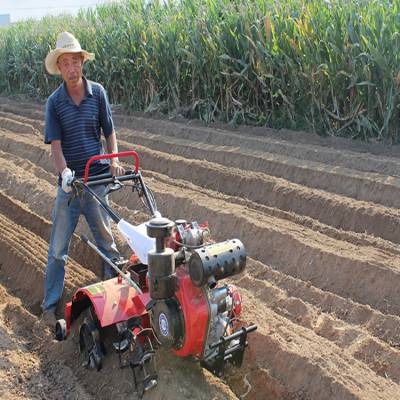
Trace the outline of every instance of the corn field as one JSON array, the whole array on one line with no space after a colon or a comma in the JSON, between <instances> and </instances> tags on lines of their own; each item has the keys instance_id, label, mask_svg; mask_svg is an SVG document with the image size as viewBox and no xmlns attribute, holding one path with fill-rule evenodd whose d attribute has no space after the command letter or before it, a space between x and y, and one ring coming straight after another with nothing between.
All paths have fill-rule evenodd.
<instances>
[{"instance_id":1,"label":"corn field","mask_svg":"<svg viewBox=\"0 0 400 400\"><path fill-rule=\"evenodd\" d=\"M90 79L101 82L106 88L112 102L124 106L126 110L173 111L206 121L228 121L234 124L246 124L311 131L324 135L344 136L363 140L399 143L400 23L400 0L252 0L193 0L159 1L131 0L117 2L80 12L77 16L46 17L39 21L25 21L0 30L0 92L8 94L21 93L44 98L59 85L60 79L46 74L43 61L48 51L54 47L58 33L64 30L72 32L84 48L96 54L96 60L85 65L85 73Z\"/></svg>"}]
</instances>

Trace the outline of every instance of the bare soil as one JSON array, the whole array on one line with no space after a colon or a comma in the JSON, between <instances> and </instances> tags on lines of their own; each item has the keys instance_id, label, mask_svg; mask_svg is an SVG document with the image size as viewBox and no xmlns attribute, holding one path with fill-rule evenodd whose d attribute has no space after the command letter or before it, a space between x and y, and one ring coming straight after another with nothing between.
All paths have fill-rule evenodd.
<instances>
[{"instance_id":1,"label":"bare soil","mask_svg":"<svg viewBox=\"0 0 400 400\"><path fill-rule=\"evenodd\" d=\"M348 140L257 128L206 127L197 122L150 118L140 115L126 116L116 111L115 116L120 150L135 150L140 154L142 174L155 196L159 209L165 217L209 222L213 238L217 241L238 237L246 245L248 261L245 273L229 279L240 288L244 304L243 319L249 323L257 323L259 329L249 337L249 346L242 369L229 368L222 379L214 377L192 359L178 359L165 350L158 353L159 385L145 396L149 399L276 399L280 400L321 399L379 399L392 400L400 398L400 148L354 143ZM43 144L44 106L28 100L0 97L0 397L6 399L118 399L135 398L130 370L119 370L117 356L111 353L100 372L89 371L83 366L74 339L59 343L38 324L56 180L48 146ZM77 288L100 279L100 260L77 238L80 233L89 233L85 222L81 220L72 243L66 271L65 292L57 313L62 318L64 306ZM111 206L133 224L148 219L141 204L128 190L111 194ZM119 247L127 256L129 251L115 231Z\"/></svg>"}]
</instances>

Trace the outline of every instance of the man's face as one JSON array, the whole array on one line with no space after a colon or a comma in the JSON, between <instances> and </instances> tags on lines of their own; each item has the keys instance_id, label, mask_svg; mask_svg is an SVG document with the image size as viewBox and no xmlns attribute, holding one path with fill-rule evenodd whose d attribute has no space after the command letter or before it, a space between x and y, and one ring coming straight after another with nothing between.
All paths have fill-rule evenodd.
<instances>
[{"instance_id":1,"label":"man's face","mask_svg":"<svg viewBox=\"0 0 400 400\"><path fill-rule=\"evenodd\" d=\"M68 83L77 83L82 76L83 72L82 73L83 67L83 56L79 53L65 53L58 58L57 63L59 69L64 80Z\"/></svg>"}]
</instances>

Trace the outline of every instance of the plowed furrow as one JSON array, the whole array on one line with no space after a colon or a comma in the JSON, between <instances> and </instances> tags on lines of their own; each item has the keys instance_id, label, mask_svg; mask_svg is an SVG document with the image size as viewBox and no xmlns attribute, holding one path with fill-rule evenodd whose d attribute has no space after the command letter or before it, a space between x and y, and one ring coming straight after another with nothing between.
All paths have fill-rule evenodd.
<instances>
[{"instance_id":1,"label":"plowed furrow","mask_svg":"<svg viewBox=\"0 0 400 400\"><path fill-rule=\"evenodd\" d=\"M367 330L359 326L353 326L323 312L318 308L298 298L289 296L286 292L265 280L255 279L251 276L244 276L238 282L241 288L245 288L253 293L263 306L267 307L283 317L288 319L294 323L312 331L317 335L323 337L346 351L346 353L349 357L353 357L363 363L377 374L400 384L400 352L397 348L392 348L386 343L371 336ZM396 346L400 347L399 337L398 336Z\"/></svg>"},{"instance_id":2,"label":"plowed furrow","mask_svg":"<svg viewBox=\"0 0 400 400\"><path fill-rule=\"evenodd\" d=\"M45 104L39 104L35 103L35 104L19 100L17 101L11 100L7 98L2 97L0 104L0 110L7 113L29 118L35 120L44 121Z\"/></svg>"},{"instance_id":3,"label":"plowed furrow","mask_svg":"<svg viewBox=\"0 0 400 400\"><path fill-rule=\"evenodd\" d=\"M339 297L326 292L322 292L301 281L288 277L270 269L260 264L257 270L254 266L252 276L278 282L277 284L285 290L291 289L291 296L299 296L307 301L311 301L313 305L317 306L324 301L328 303L327 296L334 297L333 302L333 306L330 312L336 313L343 309L344 302L354 315L356 306L363 307L353 303L351 304L339 300ZM0 192L1 201L0 205L3 212L13 215L14 222L21 224L45 239L48 237L50 230L50 225L47 221L25 209L24 205L17 205L11 198ZM95 272L99 275L98 268L99 260L93 258L93 254L88 247L75 237L72 243L70 254L83 265ZM370 329L374 331L381 332L383 324L388 323L382 315L371 310L370 319L377 319ZM384 337L388 343L399 343L399 332L393 331L393 326L391 330L386 329ZM285 281L283 285L279 280ZM341 319L347 320L342 315ZM399 323L399 321L394 321L394 324ZM368 323L364 320L359 322Z\"/></svg>"},{"instance_id":4,"label":"plowed furrow","mask_svg":"<svg viewBox=\"0 0 400 400\"><path fill-rule=\"evenodd\" d=\"M14 218L14 221L20 224L23 223L31 227L32 231L32 226L33 214L29 215L29 212L26 211L22 213L23 209L22 207L17 207L4 195L2 195L2 208L9 213L11 212ZM89 256L90 250L89 252L87 246L83 245L80 241L75 239L72 246L71 252L72 258L76 254L81 261L85 265L88 263L91 264L90 261L94 259ZM46 221L39 217L37 217L35 223L38 219L40 222L36 224L39 229L45 226L45 231L37 232L46 239L49 234L50 225ZM95 266L92 266L91 270L95 270ZM18 184L13 186L18 187Z\"/></svg>"},{"instance_id":5,"label":"plowed furrow","mask_svg":"<svg viewBox=\"0 0 400 400\"><path fill-rule=\"evenodd\" d=\"M0 271L0 279L7 284L7 277L13 277L13 282L9 282L16 294L37 311L43 296L44 269L46 264L48 244L42 239L33 234L28 230L18 225L0 213L0 249L3 259ZM69 297L73 294L73 289L78 287L95 281L95 276L90 272L80 266L72 259L70 259L66 271L65 293L63 297L65 299Z\"/></svg>"},{"instance_id":6,"label":"plowed furrow","mask_svg":"<svg viewBox=\"0 0 400 400\"><path fill-rule=\"evenodd\" d=\"M280 155L263 152L259 150L246 150L239 147L221 146L210 144L193 142L179 138L166 138L161 135L150 134L145 132L131 131L122 131L119 137L135 145L139 145L168 154L175 154L182 157L207 161L234 168L238 168L245 176L251 171L266 173L270 176L281 178L291 182L361 200L374 202L385 205L392 206L389 187L393 185L393 190L399 190L400 180L395 177L390 179L384 174L362 172L358 170L307 160L300 160L291 155L284 157ZM394 176L399 176L400 162L392 161Z\"/></svg>"},{"instance_id":7,"label":"plowed furrow","mask_svg":"<svg viewBox=\"0 0 400 400\"><path fill-rule=\"evenodd\" d=\"M236 197L249 198L270 207L314 219L337 228L363 233L365 232L398 243L400 239L400 213L396 209L378 206L371 203L359 202L352 199L330 194L320 191L312 190L293 184L288 186L286 182L273 178L247 179L219 166L212 168L209 164L207 168L199 161L193 164L186 159L169 156L149 149L136 146L142 157L144 168L152 170L160 171L176 179L180 177L204 187L213 188ZM0 137L0 144L3 150L28 158L39 165L48 170L53 171L48 146L9 134L3 133ZM132 149L131 145L121 143L120 148L123 150ZM309 226L311 221L304 221ZM296 222L301 222L298 217ZM214 179L209 179L210 175Z\"/></svg>"},{"instance_id":8,"label":"plowed furrow","mask_svg":"<svg viewBox=\"0 0 400 400\"><path fill-rule=\"evenodd\" d=\"M361 326L368 331L369 334L383 341L394 348L400 348L400 317L393 315L386 315L369 307L354 302L348 298L338 296L330 292L319 289L303 281L284 274L256 261L251 261L247 267L247 273L251 278L265 282L269 282L279 293L283 292L285 296L297 298L305 303L310 304L318 309L318 312L327 313L353 326ZM239 276L236 278L240 281L243 277Z\"/></svg>"},{"instance_id":9,"label":"plowed furrow","mask_svg":"<svg viewBox=\"0 0 400 400\"><path fill-rule=\"evenodd\" d=\"M174 187L157 184L155 187L149 183L159 200L159 209L172 218L187 217L210 219L215 220L213 230L218 233L217 240L231 236L234 231L245 242L251 256L286 273L302 279L311 281L313 285L353 299L364 304L369 304L386 313L396 313L400 306L400 302L395 299L396 285L400 277L398 272L399 260L397 256L383 252L377 249L365 247L361 249L349 243L338 241L287 221L261 214L251 210L246 210L241 206L216 199L212 199L205 193L183 190L177 193ZM283 242L292 250L289 254L282 245ZM353 285L352 279L357 280L363 287ZM338 274L342 277L339 281L335 278ZM339 247L342 254L336 253ZM234 220L229 215L236 215ZM265 247L259 244L266 243ZM252 240L257 236L257 241Z\"/></svg>"},{"instance_id":10,"label":"plowed furrow","mask_svg":"<svg viewBox=\"0 0 400 400\"><path fill-rule=\"evenodd\" d=\"M9 196L0 189L0 212L5 215L12 216L12 220L41 238L47 243L48 243L51 231L51 222L29 209L23 202ZM92 271L99 277L101 273L100 268L100 259L90 247L85 244L79 239L77 234L74 234L71 241L69 249L69 256ZM38 211L41 212L40 208Z\"/></svg>"},{"instance_id":11,"label":"plowed furrow","mask_svg":"<svg viewBox=\"0 0 400 400\"><path fill-rule=\"evenodd\" d=\"M377 174L357 172L348 168L335 166L334 168L313 162L301 162L292 157L283 159L278 156L266 153L245 152L237 147L229 148L195 144L189 141L185 143L181 138L174 140L161 140L162 136L153 134L153 138L139 132L132 132L121 136L135 144L139 143L147 147L165 152L172 152L181 156L195 158L221 164L239 169L235 175L240 175L243 170L264 172L268 170L268 175L283 178L298 184L305 184L309 186L331 192L335 188L335 192L342 195L355 198L361 201L370 201L390 207L398 207L400 203L396 200L400 185L400 179L395 176L390 178ZM393 174L398 175L399 164L394 160ZM253 178L247 171L245 180ZM0 121L0 127L8 127ZM17 132L19 122L15 120ZM248 188L244 188L249 196ZM237 179L234 174L231 179ZM146 159L152 164L147 155Z\"/></svg>"},{"instance_id":12,"label":"plowed furrow","mask_svg":"<svg viewBox=\"0 0 400 400\"><path fill-rule=\"evenodd\" d=\"M268 308L260 310L258 300L254 298L252 292L242 288L244 300L246 307L247 317L258 321L258 330L253 336L251 344L251 355L259 367L268 369L272 376L282 382L301 398L324 399L387 399L396 398L400 390L399 385L375 374L372 370L362 363L356 360L340 347L309 330L293 323L276 314ZM306 389L303 384L304 380L311 383ZM257 374L255 370L250 378ZM259 318L262 311L263 318Z\"/></svg>"},{"instance_id":13,"label":"plowed furrow","mask_svg":"<svg viewBox=\"0 0 400 400\"><path fill-rule=\"evenodd\" d=\"M208 197L203 194L189 190L176 192L165 186L159 184L151 189L156 193L160 208L165 214L174 219L184 216L201 220L209 220L213 222L214 237L218 240L234 236L242 238L250 255L254 258L283 272L306 281L310 281L315 286L375 307L386 313L397 313L400 308L400 302L397 301L396 288L392 283L400 279L399 271L400 261L398 256L383 253L374 248L360 248L351 244L339 241L279 219L259 214L232 203L228 204Z\"/></svg>"},{"instance_id":14,"label":"plowed furrow","mask_svg":"<svg viewBox=\"0 0 400 400\"><path fill-rule=\"evenodd\" d=\"M353 143L346 140L341 141L336 138L332 140L313 135L298 134L287 131L281 137L277 131L265 129L258 135L252 133L252 128L247 127L238 131L210 128L202 126L196 126L191 122L187 124L168 121L158 121L150 118L136 117L126 117L116 113L117 125L134 131L133 135L138 131L144 131L148 134L153 134L168 137L188 140L215 146L230 146L236 149L246 149L260 151L284 156L301 160L319 162L367 172L373 172L391 175L398 175L398 149L385 146L370 146L364 143L357 142Z\"/></svg>"},{"instance_id":15,"label":"plowed furrow","mask_svg":"<svg viewBox=\"0 0 400 400\"><path fill-rule=\"evenodd\" d=\"M356 200L317 190L311 189L260 173L249 173L243 174L240 170L226 167L213 163L188 159L159 152L140 146L133 147L141 154L143 162L143 168L165 174L174 179L183 179L194 183L199 186L227 194L251 200L256 203L310 217L323 223L338 228L362 233L366 232L398 243L400 239L400 214L397 209L379 206L375 204ZM389 207L394 207L400 197L389 189L385 188L379 191L384 196L387 189ZM119 146L124 150L133 148L121 141ZM400 193L400 186L392 188Z\"/></svg>"},{"instance_id":16,"label":"plowed furrow","mask_svg":"<svg viewBox=\"0 0 400 400\"><path fill-rule=\"evenodd\" d=\"M315 329L312 325L309 315L319 315L321 308L335 315L338 311L343 311L339 317L344 321L367 325L365 329L370 333L379 337L383 335L382 339L393 346L398 346L400 342L400 329L399 318L385 316L367 308L345 300L326 292L322 292L303 282L283 275L267 267L250 260L248 269L256 286L252 287L256 289L261 283L257 283L261 277L264 282L268 281L273 282L275 286L268 285L270 290L264 290L262 300L271 308L297 323ZM28 210L22 205L18 205L10 198L0 192L1 210L13 216L13 222L21 224L40 236L49 229L48 222ZM88 253L79 240L78 243L79 250L76 252L82 265L88 266L93 255ZM380 354L387 358L396 358L384 346L370 338L364 333L363 343L374 343L376 349L381 349ZM324 317L324 327L333 325L332 330L336 329L340 330L342 325L331 317ZM355 321L353 316L359 313L369 313L369 319ZM390 366L398 364L391 362L385 372L393 379L398 379L397 373L392 372ZM238 281L241 287L247 287L245 276ZM357 329L346 326L346 332L356 332ZM362 358L364 353L357 348L358 353ZM30 244L27 251L35 251ZM344 312L345 305L350 315ZM318 317L318 326L323 324ZM42 255L41 261L44 265L45 261ZM327 304L332 304L331 308L328 310ZM298 303L303 306L294 308ZM371 358L371 366L375 360ZM310 302L311 306L302 301ZM334 341L340 340L333 337ZM291 297L287 293L298 298ZM363 334L360 332L357 337Z\"/></svg>"},{"instance_id":17,"label":"plowed furrow","mask_svg":"<svg viewBox=\"0 0 400 400\"><path fill-rule=\"evenodd\" d=\"M71 400L78 399L88 400L93 398L86 391L70 369L60 360L55 359L51 360L45 343L52 340L41 333L37 328L37 318L24 308L19 299L7 293L4 287L0 284L0 381L0 398L5 399L65 399Z\"/></svg>"},{"instance_id":18,"label":"plowed furrow","mask_svg":"<svg viewBox=\"0 0 400 400\"><path fill-rule=\"evenodd\" d=\"M227 196L217 192L203 189L187 181L174 179L173 184L180 190L184 190L189 189L203 193L213 198L223 200L237 204L247 209L253 210L262 214L286 220L308 228L314 231L338 240L342 240L358 246L367 247L375 247L392 254L400 254L400 249L397 244L384 240L379 237L369 235L365 232L361 233L357 233L353 231L345 231L322 223L317 220L290 212L271 207L258 204L236 196ZM152 178L157 181L166 184L171 184L171 180L168 176L149 171L145 171L146 181Z\"/></svg>"},{"instance_id":19,"label":"plowed furrow","mask_svg":"<svg viewBox=\"0 0 400 400\"><path fill-rule=\"evenodd\" d=\"M262 173L250 172L244 173L239 169L227 167L206 161L192 160L177 156L173 156L140 146L134 146L135 150L142 155L143 168L165 174L174 179L183 179L194 183L199 186L227 194L246 198L255 202L308 216L333 226L343 226L343 228L362 232L370 229L368 217L372 217L377 213L385 215L392 215L396 220L400 217L398 210L387 207L399 207L400 179L393 178L393 186L388 178L388 184L374 190L379 194L377 199L364 199L387 206L381 208L376 204L360 201L295 184ZM368 182L363 182L360 192L372 193L368 189ZM125 150L133 146L120 141L120 147ZM356 218L361 218L365 226L357 226ZM351 221L349 225L347 218Z\"/></svg>"},{"instance_id":20,"label":"plowed furrow","mask_svg":"<svg viewBox=\"0 0 400 400\"><path fill-rule=\"evenodd\" d=\"M337 239L347 241L357 245L378 247L385 251L397 253L399 252L398 248L390 244L365 235L359 235L355 234L351 231L347 232L330 227L308 217L302 216L275 208L260 205L241 198L236 196L229 196L228 201L236 203L247 208L251 208L259 212L280 218L286 219ZM28 143L8 134L5 140L4 147L12 154L19 154L12 158L18 167L23 166L38 177L46 179L49 183L53 183L55 179L53 171L54 168L49 157L48 148L40 143L35 144L32 142ZM163 175L146 172L145 174L150 183L152 179L160 180L166 183L171 183L171 179L167 178ZM186 181L174 179L174 185L178 186L184 190L189 185L191 189L205 191ZM132 198L129 193L123 192L122 194L116 193L115 198L120 199L120 203L132 204ZM374 224L375 231L380 226L384 227L387 232L396 235L398 229L392 229L393 222L385 224ZM37 169L36 164L51 172L47 173L41 169ZM381 213L376 213L375 219L383 218ZM37 164L29 163L30 159ZM224 196L218 195L220 199ZM208 192L207 195L214 195Z\"/></svg>"},{"instance_id":21,"label":"plowed furrow","mask_svg":"<svg viewBox=\"0 0 400 400\"><path fill-rule=\"evenodd\" d=\"M24 116L6 112L0 111L0 127L3 129L12 131L21 134L31 134L35 135L39 137L43 137L44 127L44 122L40 121L40 120L28 118Z\"/></svg>"},{"instance_id":22,"label":"plowed furrow","mask_svg":"<svg viewBox=\"0 0 400 400\"><path fill-rule=\"evenodd\" d=\"M380 385L378 378L373 376L369 369L365 369L362 365L357 363L357 376L349 380L347 376L347 368L354 367L354 363L349 356L338 351L339 347L327 347L324 338L319 338L302 330L299 336L299 328L288 330L283 329L282 320L277 314L268 312L268 328L265 332L265 326L260 327L257 334L252 336L251 345L253 356L255 350L260 345L269 352L273 350L272 357L277 360L281 358L282 362L270 364L268 358L256 356L255 360L259 366L274 372L273 376L286 387L295 392L299 391L295 380L287 378L287 374L279 368L290 359L291 365L295 363L302 374L314 374L317 380L322 383L317 389L314 384L311 388L303 389L307 395L313 396L317 393L324 398L329 392L335 398L348 399L357 394L357 398L367 398L372 395L377 395L374 385ZM11 248L7 258L11 261L19 261L21 268L25 273L21 275L12 274L10 270L6 270L2 267L0 279L11 275L15 277L11 285L19 288L15 291L21 295L20 286L22 278L33 267L26 262L30 253L20 246L21 239L26 237L27 231L15 224L0 214L0 223L3 228L0 232L0 246L3 247L3 237L8 238L7 243ZM386 382L385 390L380 392L377 398L388 399L398 388ZM250 296L246 301L247 318L254 318L257 314L252 307L253 301ZM41 239L32 237L28 244L35 247L39 253L43 253L46 246L40 246ZM248 374L247 380L254 383L255 379L255 371L247 368L245 363L244 369ZM74 285L76 280L69 274L66 279L67 292L71 291L70 287ZM261 387L256 387L257 393L248 392L249 398L257 398L261 393ZM314 362L317 354L325 360L324 364ZM41 270L38 260L32 260L37 270ZM82 267L72 264L72 268L82 272ZM307 357L302 356L303 348L307 348ZM338 376L332 372L340 370L343 375ZM289 338L287 332L296 332L296 334L291 333ZM27 294L23 290L24 299ZM295 346L291 345L291 341L295 342ZM11 229L15 229L11 236ZM33 299L38 298L38 293ZM289 346L287 342L290 337ZM310 346L312 358L310 357ZM285 325L289 324L286 320Z\"/></svg>"}]
</instances>

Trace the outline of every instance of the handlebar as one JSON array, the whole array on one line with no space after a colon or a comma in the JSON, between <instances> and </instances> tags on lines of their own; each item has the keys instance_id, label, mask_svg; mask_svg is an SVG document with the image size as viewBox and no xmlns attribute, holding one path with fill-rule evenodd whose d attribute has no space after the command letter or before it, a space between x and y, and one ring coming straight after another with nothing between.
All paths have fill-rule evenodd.
<instances>
[{"instance_id":1,"label":"handlebar","mask_svg":"<svg viewBox=\"0 0 400 400\"><path fill-rule=\"evenodd\" d=\"M123 152L112 154L107 154L97 155L90 158L86 164L85 168L84 179L84 183L87 183L89 179L90 181L89 173L89 169L92 162L95 161L103 159L110 159L114 158L121 157L133 156L135 160L135 173L137 176L139 169L139 158L138 154L134 151L126 151L128 152ZM112 180L109 182L108 183L112 183ZM100 175L96 177L98 179ZM102 175L107 175L108 174L104 174Z\"/></svg>"},{"instance_id":2,"label":"handlebar","mask_svg":"<svg viewBox=\"0 0 400 400\"><path fill-rule=\"evenodd\" d=\"M118 153L97 155L90 158L86 164L85 169L84 178L76 179L73 180L72 185L81 186L95 198L100 205L110 216L117 224L121 218L103 201L97 195L89 186L114 184L120 182L132 180L135 183L134 188L138 191L139 195L144 197L144 202L149 211L152 216L159 214L157 208L153 195L149 189L147 188L139 171L139 155L134 151L127 151ZM114 158L119 157L126 157L131 155L135 160L135 170L127 170L124 175L115 177L110 173L105 173L89 177L89 169L92 162L97 160Z\"/></svg>"},{"instance_id":3,"label":"handlebar","mask_svg":"<svg viewBox=\"0 0 400 400\"><path fill-rule=\"evenodd\" d=\"M87 182L83 181L88 186L103 185L112 184L116 182L117 181L122 182L132 180L136 178L138 178L139 175L133 171L129 170L127 170L124 175L120 176L117 176L113 177L111 173L106 173L88 177Z\"/></svg>"}]
</instances>

